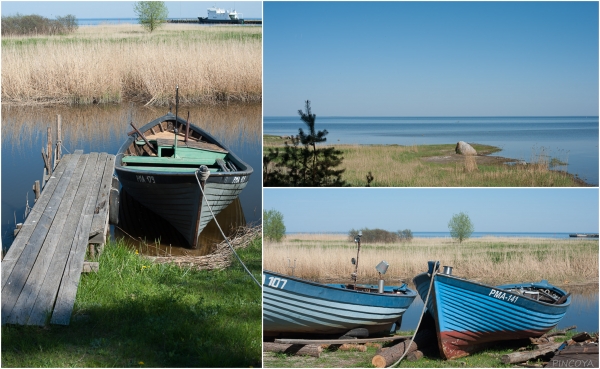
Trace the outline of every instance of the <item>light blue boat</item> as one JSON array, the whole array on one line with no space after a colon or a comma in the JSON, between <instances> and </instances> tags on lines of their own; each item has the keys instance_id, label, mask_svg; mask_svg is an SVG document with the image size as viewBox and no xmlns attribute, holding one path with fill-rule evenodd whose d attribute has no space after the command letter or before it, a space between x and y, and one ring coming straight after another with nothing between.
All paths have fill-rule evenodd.
<instances>
[{"instance_id":1,"label":"light blue boat","mask_svg":"<svg viewBox=\"0 0 600 369\"><path fill-rule=\"evenodd\" d=\"M554 328L564 316L571 302L570 294L544 280L534 283L507 284L493 287L454 276L450 267L444 267L443 273L438 270L439 263L429 262L429 271L416 276L413 281L422 300L426 299L431 280L431 273L434 273L433 287L427 303L428 312L433 316L436 326L440 354L447 359L459 358L481 349L493 342L538 337Z\"/></svg>"},{"instance_id":2,"label":"light blue boat","mask_svg":"<svg viewBox=\"0 0 600 369\"><path fill-rule=\"evenodd\" d=\"M399 327L402 316L416 297L416 292L404 284L400 286L385 286L381 294L377 285L366 285L322 284L264 270L263 275L263 332L265 336L274 336L284 334L301 334L342 335L355 328L366 328L370 335L384 332L389 333L393 326Z\"/></svg>"}]
</instances>

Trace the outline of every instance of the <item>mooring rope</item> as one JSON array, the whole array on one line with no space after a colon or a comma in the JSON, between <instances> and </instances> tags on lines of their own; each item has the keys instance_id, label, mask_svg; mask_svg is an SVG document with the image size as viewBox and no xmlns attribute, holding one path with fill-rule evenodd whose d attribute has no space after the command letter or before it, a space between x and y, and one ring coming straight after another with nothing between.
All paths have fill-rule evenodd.
<instances>
[{"instance_id":1,"label":"mooring rope","mask_svg":"<svg viewBox=\"0 0 600 369\"><path fill-rule=\"evenodd\" d=\"M437 272L437 267L440 261L435 261L433 270L431 274L431 278L429 287L428 292L425 299L423 309L418 323L409 345L405 347L404 354L393 364L389 367L394 367L401 362L408 352L408 350L414 341L423 317L427 308L427 304L431 291L434 278Z\"/></svg>"},{"instance_id":2,"label":"mooring rope","mask_svg":"<svg viewBox=\"0 0 600 369\"><path fill-rule=\"evenodd\" d=\"M214 214L207 198L203 190L198 174L200 171L202 180L206 183L206 182L210 174L209 168L202 164L195 172L195 177L203 196L203 198L206 202L208 208L218 228L231 250L245 270L259 287L259 288L263 288L259 282L249 270L238 255L233 247L229 241L228 237L224 233L221 228Z\"/></svg>"}]
</instances>

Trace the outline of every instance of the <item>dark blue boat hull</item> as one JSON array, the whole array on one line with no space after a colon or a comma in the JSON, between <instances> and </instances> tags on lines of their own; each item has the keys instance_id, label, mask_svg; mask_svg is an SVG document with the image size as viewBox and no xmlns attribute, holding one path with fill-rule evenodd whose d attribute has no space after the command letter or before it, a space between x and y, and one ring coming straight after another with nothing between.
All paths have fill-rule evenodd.
<instances>
[{"instance_id":1,"label":"dark blue boat hull","mask_svg":"<svg viewBox=\"0 0 600 369\"><path fill-rule=\"evenodd\" d=\"M327 285L308 281L268 271L263 271L263 331L265 335L277 335L283 333L308 334L343 334L355 328L365 328L372 334L390 330L393 324L399 320L416 296L416 292L404 286L397 287L387 286L384 294L369 292L363 292L344 288L340 285Z\"/></svg>"},{"instance_id":2,"label":"dark blue boat hull","mask_svg":"<svg viewBox=\"0 0 600 369\"><path fill-rule=\"evenodd\" d=\"M194 125L190 125L190 130L199 132L206 141L217 145L228 151L227 158L239 169L236 171L212 173L204 185L205 198L202 196L195 173L182 173L175 169L171 171L130 167L123 165L123 158L127 150L137 137L131 135L121 147L116 157L115 171L123 188L137 201L167 221L182 234L191 248L196 248L199 235L213 217L208 208L207 200L215 216L237 198L246 186L253 171L252 167L244 162L209 133ZM139 128L140 132L146 132L165 121L175 122L176 117L170 113ZM177 121L180 126L185 126L188 122L177 116Z\"/></svg>"},{"instance_id":3,"label":"dark blue boat hull","mask_svg":"<svg viewBox=\"0 0 600 369\"><path fill-rule=\"evenodd\" d=\"M566 292L545 282L513 284L493 287L445 274L437 273L434 278L433 287L426 307L435 320L438 338L438 343L441 355L447 359L459 358L479 350L493 342L539 337L556 326L566 313L571 301L569 296L563 304L552 304L530 298L507 290L522 287L545 288L560 296L566 295ZM430 273L421 273L413 279L421 299L425 300L430 283Z\"/></svg>"}]
</instances>

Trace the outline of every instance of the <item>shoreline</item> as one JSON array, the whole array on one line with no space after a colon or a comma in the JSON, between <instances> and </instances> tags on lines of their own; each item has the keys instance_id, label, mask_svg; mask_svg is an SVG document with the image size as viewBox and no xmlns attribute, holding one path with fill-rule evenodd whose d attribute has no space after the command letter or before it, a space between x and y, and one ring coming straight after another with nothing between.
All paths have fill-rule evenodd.
<instances>
[{"instance_id":1,"label":"shoreline","mask_svg":"<svg viewBox=\"0 0 600 369\"><path fill-rule=\"evenodd\" d=\"M524 160L492 155L502 151L500 147L475 143L470 144L476 148L478 154L474 156L467 156L456 154L453 149L456 143L448 143L446 144L429 144L409 145L387 144L325 144L324 147L333 147L344 152L344 159L354 151L361 151L401 150L410 151L413 157L401 163L407 166L412 163L437 165L451 169L463 167L466 174L476 172L479 166L495 167L498 171L502 171L511 169L536 172L545 171L564 177L572 184L567 186L572 187L597 187L583 180L576 175L561 169L552 169L550 161L546 162L540 157L540 162L528 162ZM485 182L477 185L463 184L431 184L427 185L411 184L396 184L386 185L375 184L371 187L428 187L432 186L471 187L491 186L500 187L508 186L513 188L515 185L505 184L496 185ZM272 148L279 148L284 147L290 136L267 135L263 133L263 151ZM557 184L551 180L549 184L541 183L516 185L517 187L526 187L531 186L536 187L566 186L563 184ZM364 185L356 185L357 179L346 180L350 182L350 187L364 187ZM420 155L421 151L435 151L433 155ZM345 159L341 166L347 169L351 167ZM366 155L362 151L361 156ZM346 170L346 176L350 170ZM376 179L379 177L374 174Z\"/></svg>"}]
</instances>

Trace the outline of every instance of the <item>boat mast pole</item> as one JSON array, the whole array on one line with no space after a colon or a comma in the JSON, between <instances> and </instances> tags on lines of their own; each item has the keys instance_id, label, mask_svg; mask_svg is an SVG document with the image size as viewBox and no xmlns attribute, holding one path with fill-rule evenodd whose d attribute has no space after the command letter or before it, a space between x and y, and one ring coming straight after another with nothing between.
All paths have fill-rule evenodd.
<instances>
[{"instance_id":1,"label":"boat mast pole","mask_svg":"<svg viewBox=\"0 0 600 369\"><path fill-rule=\"evenodd\" d=\"M359 231L358 235L356 236L355 237L355 244L356 242L358 247L357 252L357 254L355 266L355 270L353 274L352 273L352 278L356 288L357 277L359 261L360 247L360 239L362 236L362 231Z\"/></svg>"},{"instance_id":2,"label":"boat mast pole","mask_svg":"<svg viewBox=\"0 0 600 369\"><path fill-rule=\"evenodd\" d=\"M178 131L177 127L178 107L178 85L176 85L176 96L175 100L176 104L176 115L175 113L176 118L174 124L174 135L175 133L174 140L174 157L177 158L177 137Z\"/></svg>"}]
</instances>

